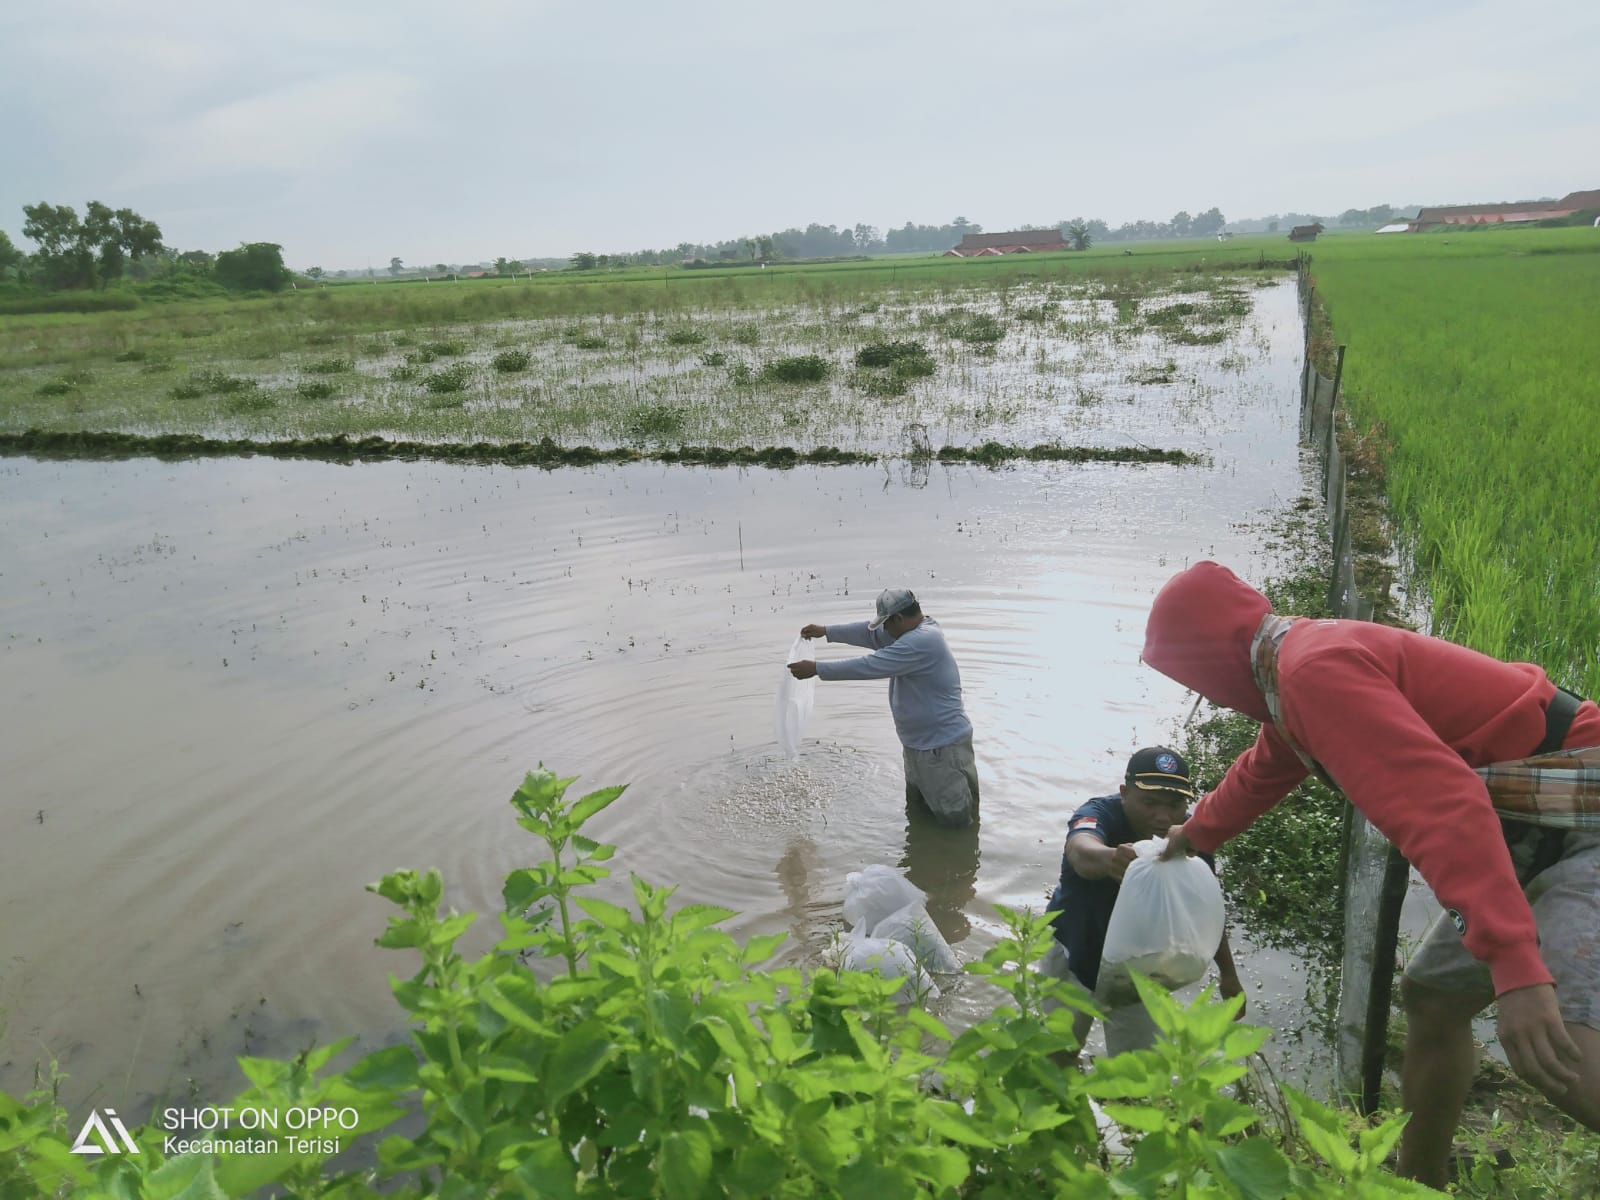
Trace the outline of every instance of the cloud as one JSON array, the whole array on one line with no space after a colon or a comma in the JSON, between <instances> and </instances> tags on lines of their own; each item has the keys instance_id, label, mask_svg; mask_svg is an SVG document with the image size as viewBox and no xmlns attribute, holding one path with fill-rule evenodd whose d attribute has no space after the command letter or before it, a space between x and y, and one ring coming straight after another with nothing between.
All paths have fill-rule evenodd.
<instances>
[{"instance_id":1,"label":"cloud","mask_svg":"<svg viewBox=\"0 0 1600 1200\"><path fill-rule=\"evenodd\" d=\"M414 78L394 71L364 70L326 78L305 79L260 94L221 103L153 134L143 157L112 183L113 188L135 189L199 178L313 173L346 167L371 151L375 144L401 142L426 124L420 106L421 87Z\"/></svg>"}]
</instances>

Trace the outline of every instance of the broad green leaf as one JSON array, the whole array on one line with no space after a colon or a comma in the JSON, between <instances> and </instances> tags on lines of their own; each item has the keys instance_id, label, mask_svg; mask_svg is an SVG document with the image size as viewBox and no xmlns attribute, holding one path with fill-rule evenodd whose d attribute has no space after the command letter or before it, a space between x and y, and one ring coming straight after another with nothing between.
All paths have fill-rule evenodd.
<instances>
[{"instance_id":1,"label":"broad green leaf","mask_svg":"<svg viewBox=\"0 0 1600 1200\"><path fill-rule=\"evenodd\" d=\"M1172 1136L1165 1132L1150 1133L1140 1140L1135 1150L1130 1164L1114 1176L1120 1192L1124 1187L1142 1197L1165 1196L1164 1181L1178 1169L1181 1160Z\"/></svg>"},{"instance_id":2,"label":"broad green leaf","mask_svg":"<svg viewBox=\"0 0 1600 1200\"><path fill-rule=\"evenodd\" d=\"M784 1161L773 1149L758 1143L740 1147L735 1153L729 1178L733 1194L754 1197L775 1195L787 1168Z\"/></svg>"},{"instance_id":3,"label":"broad green leaf","mask_svg":"<svg viewBox=\"0 0 1600 1200\"><path fill-rule=\"evenodd\" d=\"M694 1018L694 1010L687 997L678 992L652 988L645 1001L658 1032L673 1049L681 1053L686 1049L686 1037L688 1026Z\"/></svg>"},{"instance_id":4,"label":"broad green leaf","mask_svg":"<svg viewBox=\"0 0 1600 1200\"><path fill-rule=\"evenodd\" d=\"M661 1171L665 1194L669 1197L681 1197L685 1200L697 1200L704 1195L711 1171L712 1155L710 1142L703 1130L687 1129L669 1134L662 1141Z\"/></svg>"},{"instance_id":5,"label":"broad green leaf","mask_svg":"<svg viewBox=\"0 0 1600 1200\"><path fill-rule=\"evenodd\" d=\"M500 981L486 981L478 990L479 1000L512 1025L529 1032L544 1034L550 1032L535 988L516 976Z\"/></svg>"},{"instance_id":6,"label":"broad green leaf","mask_svg":"<svg viewBox=\"0 0 1600 1200\"><path fill-rule=\"evenodd\" d=\"M1137 1054L1125 1054L1106 1059L1096 1059L1092 1072L1084 1080L1084 1089L1095 1098L1140 1098L1166 1092L1169 1088L1169 1083L1154 1071L1147 1055Z\"/></svg>"},{"instance_id":7,"label":"broad green leaf","mask_svg":"<svg viewBox=\"0 0 1600 1200\"><path fill-rule=\"evenodd\" d=\"M1203 1117L1203 1124L1206 1134L1213 1139L1224 1139L1242 1131L1259 1121L1259 1116L1253 1109L1231 1100L1219 1097L1206 1105Z\"/></svg>"},{"instance_id":8,"label":"broad green leaf","mask_svg":"<svg viewBox=\"0 0 1600 1200\"><path fill-rule=\"evenodd\" d=\"M1126 1127L1140 1131L1153 1133L1165 1130L1168 1117L1163 1110L1145 1106L1133 1106L1107 1103L1101 1106L1106 1115Z\"/></svg>"},{"instance_id":9,"label":"broad green leaf","mask_svg":"<svg viewBox=\"0 0 1600 1200\"><path fill-rule=\"evenodd\" d=\"M262 1187L277 1180L295 1165L304 1160L286 1151L265 1154L245 1153L226 1154L218 1157L214 1174L217 1185L225 1195L234 1196L250 1195Z\"/></svg>"},{"instance_id":10,"label":"broad green leaf","mask_svg":"<svg viewBox=\"0 0 1600 1200\"><path fill-rule=\"evenodd\" d=\"M252 1085L264 1093L272 1090L287 1080L291 1070L291 1065L282 1061L249 1057L241 1057L236 1060L241 1071Z\"/></svg>"},{"instance_id":11,"label":"broad green leaf","mask_svg":"<svg viewBox=\"0 0 1600 1200\"><path fill-rule=\"evenodd\" d=\"M366 1056L351 1066L344 1076L355 1087L363 1089L389 1089L416 1087L418 1065L415 1051L408 1045L401 1044L385 1048Z\"/></svg>"},{"instance_id":12,"label":"broad green leaf","mask_svg":"<svg viewBox=\"0 0 1600 1200\"><path fill-rule=\"evenodd\" d=\"M477 1070L483 1077L523 1083L536 1084L541 1082L540 1076L523 1060L503 1055L488 1055L483 1057Z\"/></svg>"},{"instance_id":13,"label":"broad green leaf","mask_svg":"<svg viewBox=\"0 0 1600 1200\"><path fill-rule=\"evenodd\" d=\"M577 1200L577 1162L558 1139L550 1138L539 1143L523 1157L515 1172L516 1176L527 1184L531 1194L543 1200Z\"/></svg>"},{"instance_id":14,"label":"broad green leaf","mask_svg":"<svg viewBox=\"0 0 1600 1200\"><path fill-rule=\"evenodd\" d=\"M583 1023L564 1035L545 1063L545 1086L552 1103L583 1086L599 1072L617 1048L606 1025L595 1019Z\"/></svg>"},{"instance_id":15,"label":"broad green leaf","mask_svg":"<svg viewBox=\"0 0 1600 1200\"><path fill-rule=\"evenodd\" d=\"M787 933L754 936L747 942L740 960L746 964L762 962L770 958L788 937Z\"/></svg>"},{"instance_id":16,"label":"broad green leaf","mask_svg":"<svg viewBox=\"0 0 1600 1200\"><path fill-rule=\"evenodd\" d=\"M454 914L441 922L433 929L430 935L431 944L435 946L444 946L454 942L458 938L477 920L477 914L473 912Z\"/></svg>"},{"instance_id":17,"label":"broad green leaf","mask_svg":"<svg viewBox=\"0 0 1600 1200\"><path fill-rule=\"evenodd\" d=\"M921 1106L918 1112L931 1132L956 1143L987 1149L995 1148L996 1143L973 1128L969 1117L960 1106L945 1101L929 1100Z\"/></svg>"},{"instance_id":18,"label":"broad green leaf","mask_svg":"<svg viewBox=\"0 0 1600 1200\"><path fill-rule=\"evenodd\" d=\"M226 1195L218 1185L213 1172L213 1159L208 1155L193 1154L171 1159L149 1174L143 1181L142 1200L227 1200Z\"/></svg>"},{"instance_id":19,"label":"broad green leaf","mask_svg":"<svg viewBox=\"0 0 1600 1200\"><path fill-rule=\"evenodd\" d=\"M597 862L601 862L609 860L616 854L617 847L613 845L599 842L581 835L575 835L572 840L574 847L590 860Z\"/></svg>"},{"instance_id":20,"label":"broad green leaf","mask_svg":"<svg viewBox=\"0 0 1600 1200\"><path fill-rule=\"evenodd\" d=\"M1233 1145L1219 1146L1213 1154L1215 1168L1234 1185L1246 1200L1281 1200L1288 1195L1291 1182L1289 1164L1279 1149L1264 1137L1251 1137Z\"/></svg>"},{"instance_id":21,"label":"broad green leaf","mask_svg":"<svg viewBox=\"0 0 1600 1200\"><path fill-rule=\"evenodd\" d=\"M671 922L673 933L677 936L682 937L699 930L729 919L738 914L733 910L711 905L689 905L674 913Z\"/></svg>"},{"instance_id":22,"label":"broad green leaf","mask_svg":"<svg viewBox=\"0 0 1600 1200\"><path fill-rule=\"evenodd\" d=\"M1357 1154L1349 1145L1343 1133L1330 1131L1312 1120L1300 1118L1298 1122L1302 1136L1311 1149L1341 1175L1348 1175L1357 1164Z\"/></svg>"},{"instance_id":23,"label":"broad green leaf","mask_svg":"<svg viewBox=\"0 0 1600 1200\"><path fill-rule=\"evenodd\" d=\"M613 903L594 897L577 897L576 904L606 928L621 931L629 929L635 923L632 915L625 909Z\"/></svg>"},{"instance_id":24,"label":"broad green leaf","mask_svg":"<svg viewBox=\"0 0 1600 1200\"><path fill-rule=\"evenodd\" d=\"M967 1178L971 1171L971 1165L965 1153L955 1147L938 1145L925 1147L906 1145L901 1150L906 1165L920 1177L928 1181L937 1189L957 1189Z\"/></svg>"},{"instance_id":25,"label":"broad green leaf","mask_svg":"<svg viewBox=\"0 0 1600 1200\"><path fill-rule=\"evenodd\" d=\"M415 948L423 945L427 937L427 929L420 921L410 918L393 917L382 935L375 939L375 945L384 948Z\"/></svg>"},{"instance_id":26,"label":"broad green leaf","mask_svg":"<svg viewBox=\"0 0 1600 1200\"><path fill-rule=\"evenodd\" d=\"M879 1163L857 1161L846 1166L839 1173L839 1195L842 1200L911 1200L918 1195L919 1190L912 1176L902 1168Z\"/></svg>"},{"instance_id":27,"label":"broad green leaf","mask_svg":"<svg viewBox=\"0 0 1600 1200\"><path fill-rule=\"evenodd\" d=\"M1228 1058L1235 1059L1245 1058L1254 1053L1271 1037L1272 1031L1268 1028L1246 1025L1235 1025L1223 1039L1223 1052Z\"/></svg>"},{"instance_id":28,"label":"broad green leaf","mask_svg":"<svg viewBox=\"0 0 1600 1200\"><path fill-rule=\"evenodd\" d=\"M919 1008L911 1007L905 1014L907 1021L912 1025L930 1035L947 1042L952 1041L952 1034L946 1025L931 1014Z\"/></svg>"},{"instance_id":29,"label":"broad green leaf","mask_svg":"<svg viewBox=\"0 0 1600 1200\"><path fill-rule=\"evenodd\" d=\"M584 796L572 805L570 812L570 819L575 826L580 825L608 806L625 792L626 784L600 789Z\"/></svg>"},{"instance_id":30,"label":"broad green leaf","mask_svg":"<svg viewBox=\"0 0 1600 1200\"><path fill-rule=\"evenodd\" d=\"M1375 1129L1363 1130L1359 1136L1358 1143L1362 1157L1370 1164L1383 1163L1399 1140L1408 1121L1408 1116L1400 1115L1385 1122Z\"/></svg>"}]
</instances>

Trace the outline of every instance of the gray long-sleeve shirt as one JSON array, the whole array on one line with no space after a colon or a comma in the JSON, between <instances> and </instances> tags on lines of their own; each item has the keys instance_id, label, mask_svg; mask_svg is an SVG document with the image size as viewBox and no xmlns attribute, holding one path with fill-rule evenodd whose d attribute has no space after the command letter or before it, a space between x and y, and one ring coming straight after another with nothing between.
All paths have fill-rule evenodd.
<instances>
[{"instance_id":1,"label":"gray long-sleeve shirt","mask_svg":"<svg viewBox=\"0 0 1600 1200\"><path fill-rule=\"evenodd\" d=\"M892 641L883 629L871 630L866 621L826 626L826 640L870 648L871 654L843 660L817 662L817 677L824 680L856 680L889 678L889 704L899 738L906 748L920 750L939 748L970 736L973 730L962 704L960 675L955 661L938 623L927 617L916 627Z\"/></svg>"}]
</instances>

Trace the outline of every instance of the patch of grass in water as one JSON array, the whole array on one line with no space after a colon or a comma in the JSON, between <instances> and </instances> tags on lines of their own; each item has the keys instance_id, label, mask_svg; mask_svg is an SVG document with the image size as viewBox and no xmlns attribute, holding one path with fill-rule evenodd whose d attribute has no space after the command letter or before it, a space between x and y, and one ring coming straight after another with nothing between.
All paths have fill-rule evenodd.
<instances>
[{"instance_id":1,"label":"patch of grass in water","mask_svg":"<svg viewBox=\"0 0 1600 1200\"><path fill-rule=\"evenodd\" d=\"M337 358L326 358L307 364L306 369L309 373L324 375L339 374L349 372L355 368L352 360Z\"/></svg>"},{"instance_id":2,"label":"patch of grass in water","mask_svg":"<svg viewBox=\"0 0 1600 1200\"><path fill-rule=\"evenodd\" d=\"M331 397L336 393L333 384L325 380L302 380L296 386L296 391L299 396L308 399L326 399Z\"/></svg>"},{"instance_id":3,"label":"patch of grass in water","mask_svg":"<svg viewBox=\"0 0 1600 1200\"><path fill-rule=\"evenodd\" d=\"M738 344L748 346L756 346L760 340L760 329L758 325L752 322L745 322L734 325L729 334L731 340Z\"/></svg>"},{"instance_id":4,"label":"patch of grass in water","mask_svg":"<svg viewBox=\"0 0 1600 1200\"><path fill-rule=\"evenodd\" d=\"M526 351L518 350L505 350L496 354L492 360L492 365L495 370L502 373L516 373L524 371L530 366L531 356Z\"/></svg>"},{"instance_id":5,"label":"patch of grass in water","mask_svg":"<svg viewBox=\"0 0 1600 1200\"><path fill-rule=\"evenodd\" d=\"M144 350L136 349L128 349L114 356L114 361L119 362L141 362L145 361L147 354Z\"/></svg>"},{"instance_id":6,"label":"patch of grass in water","mask_svg":"<svg viewBox=\"0 0 1600 1200\"><path fill-rule=\"evenodd\" d=\"M458 364L441 371L430 374L422 382L422 386L431 393L438 394L458 393L464 391L471 377L470 369L465 364Z\"/></svg>"},{"instance_id":7,"label":"patch of grass in water","mask_svg":"<svg viewBox=\"0 0 1600 1200\"><path fill-rule=\"evenodd\" d=\"M917 340L905 340L867 344L857 351L855 360L857 365L863 367L888 367L902 360L916 358L929 358L929 353L925 344Z\"/></svg>"},{"instance_id":8,"label":"patch of grass in water","mask_svg":"<svg viewBox=\"0 0 1600 1200\"><path fill-rule=\"evenodd\" d=\"M1150 386L1174 382L1177 376L1178 368L1176 361L1168 360L1160 364L1148 364L1137 368L1128 375L1127 383L1142 386Z\"/></svg>"},{"instance_id":9,"label":"patch of grass in water","mask_svg":"<svg viewBox=\"0 0 1600 1200\"><path fill-rule=\"evenodd\" d=\"M683 412L678 408L664 402L635 406L626 413L623 423L624 428L631 441L659 441L675 439L680 435L683 427Z\"/></svg>"},{"instance_id":10,"label":"patch of grass in water","mask_svg":"<svg viewBox=\"0 0 1600 1200\"><path fill-rule=\"evenodd\" d=\"M706 341L706 335L704 331L694 326L681 326L669 330L665 336L665 340L668 344L678 346L694 346L702 344Z\"/></svg>"},{"instance_id":11,"label":"patch of grass in water","mask_svg":"<svg viewBox=\"0 0 1600 1200\"><path fill-rule=\"evenodd\" d=\"M261 390L249 390L231 394L225 407L228 411L236 413L257 413L271 410L278 405L278 398L270 392Z\"/></svg>"},{"instance_id":12,"label":"patch of grass in water","mask_svg":"<svg viewBox=\"0 0 1600 1200\"><path fill-rule=\"evenodd\" d=\"M1006 331L1004 323L991 314L977 314L964 321L950 324L951 335L964 342L980 345L993 346L1002 340Z\"/></svg>"},{"instance_id":13,"label":"patch of grass in water","mask_svg":"<svg viewBox=\"0 0 1600 1200\"><path fill-rule=\"evenodd\" d=\"M780 358L766 363L761 372L763 379L785 383L798 384L820 382L826 379L830 371L830 363L816 355L800 355Z\"/></svg>"},{"instance_id":14,"label":"patch of grass in water","mask_svg":"<svg viewBox=\"0 0 1600 1200\"><path fill-rule=\"evenodd\" d=\"M42 383L35 390L35 394L43 396L57 396L69 394L93 379L92 374L85 370L76 370L63 373L54 379Z\"/></svg>"}]
</instances>

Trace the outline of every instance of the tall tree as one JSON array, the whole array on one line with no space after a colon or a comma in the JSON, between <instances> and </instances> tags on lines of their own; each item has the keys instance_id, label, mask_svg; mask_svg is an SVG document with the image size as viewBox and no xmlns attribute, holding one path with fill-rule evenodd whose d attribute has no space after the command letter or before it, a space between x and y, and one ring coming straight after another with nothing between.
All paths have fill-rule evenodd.
<instances>
[{"instance_id":1,"label":"tall tree","mask_svg":"<svg viewBox=\"0 0 1600 1200\"><path fill-rule=\"evenodd\" d=\"M404 271L404 265L402 259L397 256L391 258L389 263L388 270L391 276L398 276Z\"/></svg>"},{"instance_id":2,"label":"tall tree","mask_svg":"<svg viewBox=\"0 0 1600 1200\"><path fill-rule=\"evenodd\" d=\"M43 280L50 287L73 288L110 284L124 275L129 260L158 254L162 249L160 227L127 208L115 210L98 201L90 201L82 221L72 206L43 203L24 206L24 234L40 247L35 257Z\"/></svg>"},{"instance_id":3,"label":"tall tree","mask_svg":"<svg viewBox=\"0 0 1600 1200\"><path fill-rule=\"evenodd\" d=\"M270 243L251 243L242 245L239 249L220 252L216 257L214 271L216 280L231 290L279 291L290 284L292 274L284 264L281 245Z\"/></svg>"},{"instance_id":4,"label":"tall tree","mask_svg":"<svg viewBox=\"0 0 1600 1200\"><path fill-rule=\"evenodd\" d=\"M1080 219L1070 223L1064 232L1070 239L1074 249L1080 251L1087 250L1093 242L1093 236L1086 222Z\"/></svg>"},{"instance_id":5,"label":"tall tree","mask_svg":"<svg viewBox=\"0 0 1600 1200\"><path fill-rule=\"evenodd\" d=\"M4 231L0 229L0 278L6 278L15 275L21 267L25 256L12 242L9 237Z\"/></svg>"},{"instance_id":6,"label":"tall tree","mask_svg":"<svg viewBox=\"0 0 1600 1200\"><path fill-rule=\"evenodd\" d=\"M1226 222L1220 208L1214 207L1193 218L1190 228L1190 234L1197 236L1206 236L1213 235L1221 231Z\"/></svg>"}]
</instances>

